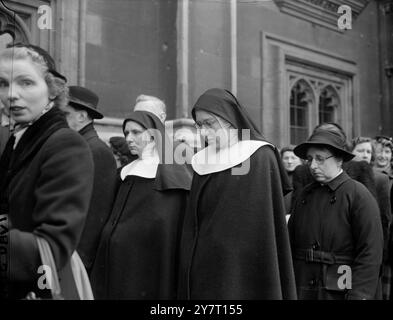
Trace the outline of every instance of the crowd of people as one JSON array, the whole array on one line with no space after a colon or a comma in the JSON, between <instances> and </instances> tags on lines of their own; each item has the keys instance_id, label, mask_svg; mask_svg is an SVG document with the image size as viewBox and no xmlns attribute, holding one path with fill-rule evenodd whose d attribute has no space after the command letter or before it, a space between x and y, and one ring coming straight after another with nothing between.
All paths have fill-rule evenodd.
<instances>
[{"instance_id":1,"label":"crowd of people","mask_svg":"<svg viewBox=\"0 0 393 320\"><path fill-rule=\"evenodd\" d=\"M43 284L40 268L48 254L53 257L56 270L60 275L72 274L79 260L95 299L169 300L268 299L390 299L392 258L391 231L392 204L391 195L393 176L391 167L393 140L387 137L369 138L359 137L348 143L344 130L337 123L325 123L316 127L307 141L280 150L266 139L236 97L226 89L208 89L195 102L191 114L203 142L200 150L194 150L181 141L174 141L165 131L166 111L164 102L153 96L139 95L132 111L125 115L122 127L124 136L110 137L109 146L98 137L93 121L104 116L99 110L99 97L89 89L68 84L66 77L58 72L51 56L38 46L17 44L0 52L0 98L2 105L0 152L0 222L7 233L2 235L0 294L5 299L53 298L52 287ZM81 299L79 277L67 282L60 282L62 298ZM176 161L175 149L185 147L187 161ZM47 244L50 252L43 253L42 243Z\"/></svg>"}]
</instances>

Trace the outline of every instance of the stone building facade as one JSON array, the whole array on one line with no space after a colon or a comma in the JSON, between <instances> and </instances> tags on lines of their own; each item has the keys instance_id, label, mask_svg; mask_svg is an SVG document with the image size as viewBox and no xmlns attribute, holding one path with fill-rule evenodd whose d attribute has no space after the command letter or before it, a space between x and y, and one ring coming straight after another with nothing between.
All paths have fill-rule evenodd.
<instances>
[{"instance_id":1,"label":"stone building facade","mask_svg":"<svg viewBox=\"0 0 393 320\"><path fill-rule=\"evenodd\" d=\"M137 96L143 93L157 96L165 101L168 109L169 127L186 128L180 135L192 140L190 111L197 98L207 89L214 87L227 88L237 95L269 140L280 146L299 143L309 135L315 125L323 121L334 121L341 124L350 137L361 135L372 136L379 134L393 135L393 0L142 0L3 0L4 4L13 11L0 7L1 32L13 34L16 39L40 45L53 55L60 71L67 75L70 84L84 85L100 95L100 108L106 117L97 124L101 136L105 139L121 133L120 126L123 117L131 110ZM49 29L40 28L38 22L48 7L51 14L51 25Z\"/></svg>"}]
</instances>

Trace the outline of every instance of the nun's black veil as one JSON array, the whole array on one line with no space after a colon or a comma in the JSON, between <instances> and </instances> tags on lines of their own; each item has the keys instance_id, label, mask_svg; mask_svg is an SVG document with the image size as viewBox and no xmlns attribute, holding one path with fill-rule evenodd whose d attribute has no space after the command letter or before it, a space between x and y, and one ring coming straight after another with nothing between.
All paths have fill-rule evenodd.
<instances>
[{"instance_id":1,"label":"nun's black veil","mask_svg":"<svg viewBox=\"0 0 393 320\"><path fill-rule=\"evenodd\" d=\"M185 165L181 164L175 164L173 154L174 151L172 142L169 137L165 132L165 127L158 117L152 113L145 111L134 111L126 117L123 123L123 131L124 133L125 126L128 121L133 121L139 124L146 129L155 129L150 132L154 138L160 159L160 163L158 166L155 185L157 190L176 189L181 189L190 190L192 175ZM170 155L166 153L173 153Z\"/></svg>"},{"instance_id":2,"label":"nun's black veil","mask_svg":"<svg viewBox=\"0 0 393 320\"><path fill-rule=\"evenodd\" d=\"M244 107L240 104L234 95L230 91L222 89L215 88L207 90L204 94L202 94L195 104L192 113L193 119L196 120L196 111L201 110L212 113L226 120L236 129L250 129L250 140L265 140L263 136L255 124L251 119Z\"/></svg>"},{"instance_id":3,"label":"nun's black veil","mask_svg":"<svg viewBox=\"0 0 393 320\"><path fill-rule=\"evenodd\" d=\"M199 97L192 110L192 116L195 121L196 119L196 111L201 110L211 113L222 118L230 123L234 128L242 130L246 129L250 130L250 140L257 140L266 141L262 134L245 109L238 101L236 97L228 90L218 88L214 88L208 90ZM274 147L276 157L279 167L282 185L284 194L285 194L292 190L287 174L284 168L279 154L277 148ZM242 139L241 131L239 138Z\"/></svg>"}]
</instances>

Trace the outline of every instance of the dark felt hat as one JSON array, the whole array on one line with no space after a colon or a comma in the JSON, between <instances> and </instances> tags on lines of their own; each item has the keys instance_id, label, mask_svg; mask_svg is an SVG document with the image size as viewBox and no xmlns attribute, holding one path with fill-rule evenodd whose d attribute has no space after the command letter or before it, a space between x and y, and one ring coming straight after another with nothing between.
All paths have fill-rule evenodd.
<instances>
[{"instance_id":1,"label":"dark felt hat","mask_svg":"<svg viewBox=\"0 0 393 320\"><path fill-rule=\"evenodd\" d=\"M79 86L69 86L69 104L78 108L86 110L92 118L98 119L102 119L103 115L97 109L99 99L97 95L89 89Z\"/></svg>"},{"instance_id":2,"label":"dark felt hat","mask_svg":"<svg viewBox=\"0 0 393 320\"><path fill-rule=\"evenodd\" d=\"M324 130L320 130L311 135L310 137L306 142L302 143L295 147L294 152L297 156L303 159L307 159L307 150L311 147L326 146L331 148L339 155L343 157L343 161L348 161L352 159L355 155L351 153L346 150L346 142L339 133Z\"/></svg>"}]
</instances>

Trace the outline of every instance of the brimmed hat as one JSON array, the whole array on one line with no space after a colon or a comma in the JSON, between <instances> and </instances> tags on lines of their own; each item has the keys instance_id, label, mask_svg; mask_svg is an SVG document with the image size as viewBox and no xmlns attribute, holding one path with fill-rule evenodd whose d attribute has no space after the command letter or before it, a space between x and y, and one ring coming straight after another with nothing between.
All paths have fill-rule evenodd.
<instances>
[{"instance_id":1,"label":"brimmed hat","mask_svg":"<svg viewBox=\"0 0 393 320\"><path fill-rule=\"evenodd\" d=\"M97 106L99 99L95 93L88 89L83 87L77 86L69 86L69 103L72 107L74 105L79 108L86 110L92 118L98 119L102 119L104 116L97 110Z\"/></svg>"},{"instance_id":2,"label":"brimmed hat","mask_svg":"<svg viewBox=\"0 0 393 320\"><path fill-rule=\"evenodd\" d=\"M315 146L327 146L335 150L338 155L342 156L343 161L348 161L352 159L355 155L351 153L346 150L346 141L337 133L325 130L321 130L314 133L306 142L302 143L295 147L294 152L297 156L303 159L307 159L307 151L310 147Z\"/></svg>"}]
</instances>

